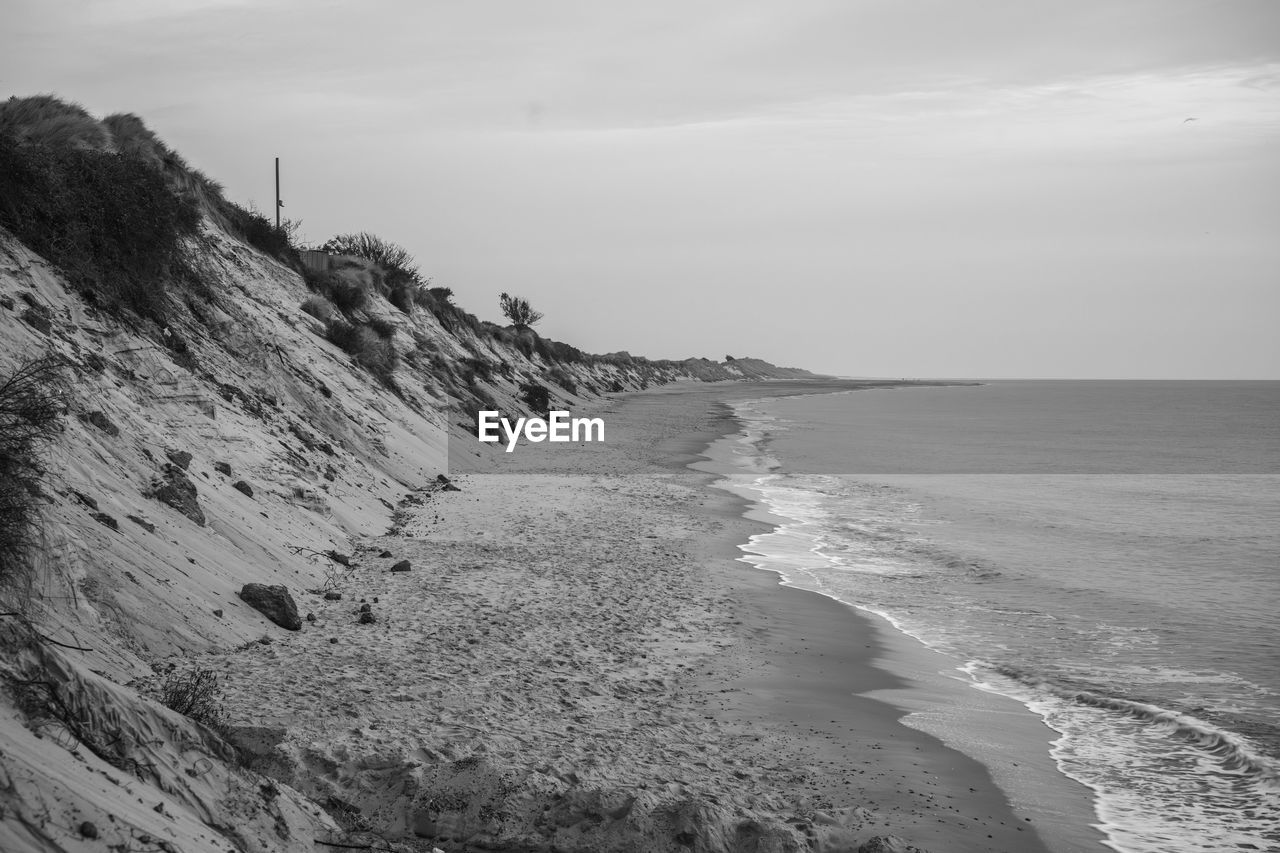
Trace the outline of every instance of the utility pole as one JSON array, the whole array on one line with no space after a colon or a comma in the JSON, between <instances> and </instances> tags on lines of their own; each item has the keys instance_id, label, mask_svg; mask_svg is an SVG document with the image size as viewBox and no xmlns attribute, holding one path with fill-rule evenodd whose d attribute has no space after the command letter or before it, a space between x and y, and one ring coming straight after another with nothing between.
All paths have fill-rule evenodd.
<instances>
[{"instance_id":1,"label":"utility pole","mask_svg":"<svg viewBox=\"0 0 1280 853\"><path fill-rule=\"evenodd\" d=\"M275 157L275 195L276 201L275 208L276 228L280 229L280 210L282 206L282 202L280 196L280 162L279 157Z\"/></svg>"}]
</instances>

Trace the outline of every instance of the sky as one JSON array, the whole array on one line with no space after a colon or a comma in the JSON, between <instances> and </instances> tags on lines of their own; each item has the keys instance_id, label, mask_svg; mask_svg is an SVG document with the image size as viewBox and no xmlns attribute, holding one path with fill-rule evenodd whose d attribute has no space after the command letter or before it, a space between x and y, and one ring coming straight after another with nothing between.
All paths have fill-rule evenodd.
<instances>
[{"instance_id":1,"label":"sky","mask_svg":"<svg viewBox=\"0 0 1280 853\"><path fill-rule=\"evenodd\" d=\"M497 323L500 291L523 296L546 315L538 331L591 352L626 351L655 358L747 356L847 377L1280 379L1280 3L1275 0L581 0L372 0L360 3L131 0L10 0L0 38L0 96L54 93L100 115L134 112L193 165L224 185L230 199L272 211L274 157L281 158L283 210L313 244L343 232L369 231L407 247L434 285L451 287L460 306Z\"/></svg>"}]
</instances>

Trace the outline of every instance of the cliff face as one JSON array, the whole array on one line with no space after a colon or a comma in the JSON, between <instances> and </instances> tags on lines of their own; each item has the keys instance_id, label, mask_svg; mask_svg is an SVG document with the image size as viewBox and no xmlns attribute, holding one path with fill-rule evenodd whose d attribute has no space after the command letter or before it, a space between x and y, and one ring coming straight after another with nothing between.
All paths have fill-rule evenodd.
<instances>
[{"instance_id":1,"label":"cliff face","mask_svg":"<svg viewBox=\"0 0 1280 853\"><path fill-rule=\"evenodd\" d=\"M384 533L397 501L451 469L481 468L494 448L475 441L475 413L482 408L528 415L531 389L546 387L551 407L573 410L581 400L666 382L796 376L756 360L653 362L624 355L590 357L520 329L490 327L449 305L446 295L398 298L384 269L358 258L331 258L319 279L250 246L228 223L204 179L195 182L204 217L182 248L201 285L174 284L161 321L96 306L54 266L0 227L0 375L38 355L57 356L71 391L70 411L49 460L50 477L36 496L44 540L30 591L6 607L0 622L0 674L9 687L0 698L0 849L10 852L98 848L105 841L135 850L303 850L338 829L331 815L287 787L243 769L220 738L155 701L153 661L167 655L259 642L263 635L263 616L238 597L247 582L284 587L296 595L328 585L355 537ZM182 164L147 134L158 168ZM256 734L238 732L242 747ZM328 297L350 298L342 309Z\"/></svg>"}]
</instances>

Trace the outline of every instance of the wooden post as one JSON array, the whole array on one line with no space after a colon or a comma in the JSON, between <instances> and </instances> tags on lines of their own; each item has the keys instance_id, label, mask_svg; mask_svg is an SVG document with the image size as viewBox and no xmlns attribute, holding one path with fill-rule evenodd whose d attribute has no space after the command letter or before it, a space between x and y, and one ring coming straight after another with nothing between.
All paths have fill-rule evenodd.
<instances>
[{"instance_id":1,"label":"wooden post","mask_svg":"<svg viewBox=\"0 0 1280 853\"><path fill-rule=\"evenodd\" d=\"M275 208L276 228L280 229L280 208L283 206L280 198L280 165L279 157L275 157L275 195L276 201Z\"/></svg>"}]
</instances>

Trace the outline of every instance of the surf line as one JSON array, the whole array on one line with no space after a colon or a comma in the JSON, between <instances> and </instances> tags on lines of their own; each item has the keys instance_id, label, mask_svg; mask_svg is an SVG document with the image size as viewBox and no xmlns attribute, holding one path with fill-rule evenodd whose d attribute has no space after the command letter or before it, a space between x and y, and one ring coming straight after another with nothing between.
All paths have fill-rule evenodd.
<instances>
[{"instance_id":1,"label":"surf line","mask_svg":"<svg viewBox=\"0 0 1280 853\"><path fill-rule=\"evenodd\" d=\"M477 419L477 439L485 443L496 443L503 440L499 430L506 435L506 452L513 452L521 435L529 442L537 443L545 440L553 442L604 442L604 423L602 418L573 418L568 411L558 410L548 412L548 418L533 417L529 418L520 417L513 423L495 410L480 410Z\"/></svg>"}]
</instances>

